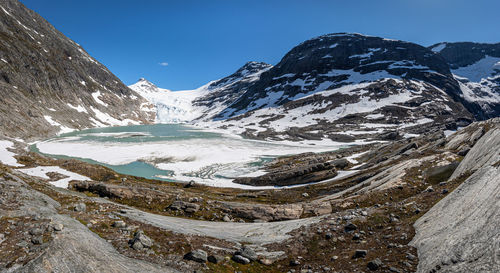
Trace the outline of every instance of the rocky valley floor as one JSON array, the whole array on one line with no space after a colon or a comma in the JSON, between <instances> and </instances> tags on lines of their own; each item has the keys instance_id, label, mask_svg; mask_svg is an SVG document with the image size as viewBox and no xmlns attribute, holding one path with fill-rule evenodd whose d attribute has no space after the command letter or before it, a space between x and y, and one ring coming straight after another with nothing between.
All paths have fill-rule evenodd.
<instances>
[{"instance_id":1,"label":"rocky valley floor","mask_svg":"<svg viewBox=\"0 0 500 273\"><path fill-rule=\"evenodd\" d=\"M0 167L0 244L3 254L0 259L1 270L7 272L66 271L133 272L442 272L498 271L498 241L500 178L500 123L499 118L473 124L447 137L439 130L417 137L344 149L333 152L280 157L267 165L267 174L259 178L248 178L244 183L261 183L266 180L278 180L289 175L286 170L293 170L296 178L305 182L312 177L324 177L324 169L316 167L321 164L345 175L294 188L255 191L226 188L213 188L194 183L179 184L122 175L104 167L73 160L56 160L25 151L20 143L7 149L17 161ZM45 179L27 174L23 169L46 168ZM67 177L69 189L55 187L48 182ZM77 174L88 179L71 179Z\"/></svg>"}]
</instances>

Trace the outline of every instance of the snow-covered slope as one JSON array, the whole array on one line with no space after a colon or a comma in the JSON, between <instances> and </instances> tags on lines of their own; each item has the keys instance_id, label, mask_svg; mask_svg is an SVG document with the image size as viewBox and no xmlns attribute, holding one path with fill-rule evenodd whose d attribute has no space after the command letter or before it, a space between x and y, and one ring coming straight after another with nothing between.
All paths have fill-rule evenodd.
<instances>
[{"instance_id":1,"label":"snow-covered slope","mask_svg":"<svg viewBox=\"0 0 500 273\"><path fill-rule=\"evenodd\" d=\"M462 96L466 101L466 103L478 108L474 114L481 119L500 116L500 43L496 44L485 44L466 42L460 43L441 43L430 47L447 61L455 78L460 84Z\"/></svg>"},{"instance_id":2,"label":"snow-covered slope","mask_svg":"<svg viewBox=\"0 0 500 273\"><path fill-rule=\"evenodd\" d=\"M446 62L429 49L411 43L361 35L340 33L321 36L304 42L291 50L278 64L266 71L232 104L221 112L217 117L217 123L236 132L242 132L249 137L265 138L276 137L295 140L300 138L346 140L361 136L374 136L388 130L397 130L418 133L429 126L455 127L457 122L471 120L472 116L456 98L460 98L461 91L459 85L452 75Z\"/></svg>"},{"instance_id":3,"label":"snow-covered slope","mask_svg":"<svg viewBox=\"0 0 500 273\"><path fill-rule=\"evenodd\" d=\"M249 62L229 76L222 79L210 82L203 86L193 90L175 91L160 88L143 78L129 87L138 93L152 104L156 113L156 121L159 123L183 123L195 121L206 121L210 120L222 110L235 100L245 91L247 86L253 82L259 79L260 74L270 68L271 66L267 64L255 62Z\"/></svg>"},{"instance_id":4,"label":"snow-covered slope","mask_svg":"<svg viewBox=\"0 0 500 273\"><path fill-rule=\"evenodd\" d=\"M130 86L129 87L154 105L154 109L156 116L156 123L182 123L191 121L201 115L202 113L200 108L193 105L193 101L197 98L207 93L206 87L204 86L194 90L178 91L171 91L167 89L163 89L158 87L142 77L138 82Z\"/></svg>"}]
</instances>

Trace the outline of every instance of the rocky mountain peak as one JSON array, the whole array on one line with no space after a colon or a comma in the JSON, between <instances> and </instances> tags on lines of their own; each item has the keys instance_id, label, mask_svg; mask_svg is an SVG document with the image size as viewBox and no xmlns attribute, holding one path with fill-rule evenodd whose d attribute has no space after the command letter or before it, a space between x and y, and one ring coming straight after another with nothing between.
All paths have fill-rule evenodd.
<instances>
[{"instance_id":1,"label":"rocky mountain peak","mask_svg":"<svg viewBox=\"0 0 500 273\"><path fill-rule=\"evenodd\" d=\"M259 80L255 82L241 98L222 114L227 117L237 115L264 106L269 107L283 104L289 101L320 91L337 88L345 85L376 81L387 78L425 81L443 90L454 98L458 98L460 89L453 77L445 60L428 49L419 45L407 42L349 33L335 33L321 36L305 41L288 52L279 63L262 74ZM265 98L270 93L275 93L272 99L264 105L253 104L254 101Z\"/></svg>"},{"instance_id":2,"label":"rocky mountain peak","mask_svg":"<svg viewBox=\"0 0 500 273\"><path fill-rule=\"evenodd\" d=\"M256 62L252 61L248 62L237 70L237 71L230 75L219 80L212 82L209 86L210 89L214 89L219 88L230 85L238 81L244 80L245 81L253 81L257 79L262 72L266 71L272 67L272 65L266 63L260 62Z\"/></svg>"},{"instance_id":3,"label":"rocky mountain peak","mask_svg":"<svg viewBox=\"0 0 500 273\"><path fill-rule=\"evenodd\" d=\"M246 76L250 74L253 74L265 69L268 69L273 66L271 65L263 62L259 62L252 61L248 62L243 66L235 72L235 74L239 74L242 76Z\"/></svg>"},{"instance_id":4,"label":"rocky mountain peak","mask_svg":"<svg viewBox=\"0 0 500 273\"><path fill-rule=\"evenodd\" d=\"M145 92L149 92L149 93L153 92L157 92L161 89L163 91L167 91L167 89L162 89L156 86L155 84L144 78L140 78L136 83L130 86L129 87L133 90L138 90L142 91L139 93Z\"/></svg>"}]
</instances>

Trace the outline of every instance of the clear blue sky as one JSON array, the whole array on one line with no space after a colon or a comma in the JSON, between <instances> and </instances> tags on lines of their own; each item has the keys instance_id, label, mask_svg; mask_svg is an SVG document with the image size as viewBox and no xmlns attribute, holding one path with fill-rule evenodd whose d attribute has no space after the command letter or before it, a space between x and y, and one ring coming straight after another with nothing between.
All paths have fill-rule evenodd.
<instances>
[{"instance_id":1,"label":"clear blue sky","mask_svg":"<svg viewBox=\"0 0 500 273\"><path fill-rule=\"evenodd\" d=\"M343 0L331 1L303 0L195 0L42 0L20 0L27 6L40 14L66 35L80 44L94 57L105 65L128 86L141 77L145 77L161 87L176 90L196 88L208 82L228 75L248 61L262 61L276 65L285 53L300 42L322 34L338 32L354 32L403 40L429 45L442 41L461 41L500 42L500 0Z\"/></svg>"}]
</instances>

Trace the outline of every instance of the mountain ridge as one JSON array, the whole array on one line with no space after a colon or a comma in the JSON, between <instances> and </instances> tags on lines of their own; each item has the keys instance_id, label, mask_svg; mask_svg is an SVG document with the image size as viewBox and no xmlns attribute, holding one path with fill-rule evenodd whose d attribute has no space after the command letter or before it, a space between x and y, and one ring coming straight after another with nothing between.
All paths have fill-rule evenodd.
<instances>
[{"instance_id":1,"label":"mountain ridge","mask_svg":"<svg viewBox=\"0 0 500 273\"><path fill-rule=\"evenodd\" d=\"M446 130L463 126L474 120L499 115L491 110L500 104L495 97L490 97L491 92L466 89L467 85L454 74L446 58L436 51L438 44L427 48L413 43L358 34L337 33L324 35L305 41L292 49L274 66L266 65L249 81L236 81L229 76L223 93L209 92L193 101L194 109L200 109L201 116L189 122L203 127L229 129L234 132L248 137L285 139L294 140L306 138L320 139L325 138L339 139L370 138L394 130L407 134L423 133L421 123ZM209 102L218 101L218 107L210 108L209 104L195 102ZM205 86L226 81L221 79L210 83ZM347 137L342 131L349 131Z\"/></svg>"},{"instance_id":2,"label":"mountain ridge","mask_svg":"<svg viewBox=\"0 0 500 273\"><path fill-rule=\"evenodd\" d=\"M126 86L103 65L90 56L83 48L60 32L35 12L27 8L17 0L5 0L0 5L0 85L0 120L2 124L1 133L11 137L21 137L27 139L52 135L77 129L105 126L147 123L151 121L150 113L140 110L147 102Z\"/></svg>"}]
</instances>

